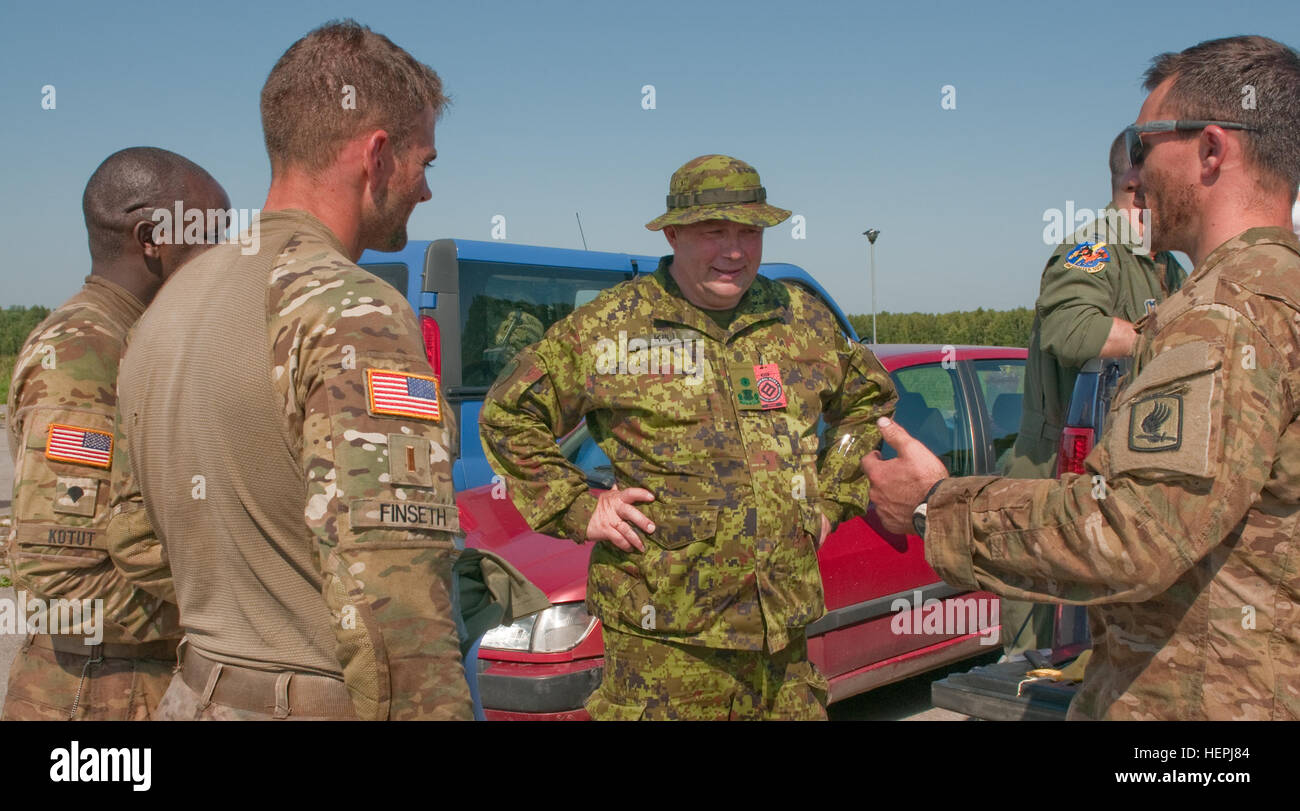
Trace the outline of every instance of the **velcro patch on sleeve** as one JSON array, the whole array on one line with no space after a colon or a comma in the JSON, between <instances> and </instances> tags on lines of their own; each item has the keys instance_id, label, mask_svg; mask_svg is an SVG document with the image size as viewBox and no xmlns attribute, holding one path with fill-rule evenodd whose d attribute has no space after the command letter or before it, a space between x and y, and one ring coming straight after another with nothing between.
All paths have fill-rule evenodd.
<instances>
[{"instance_id":1,"label":"velcro patch on sleeve","mask_svg":"<svg viewBox=\"0 0 1300 811\"><path fill-rule=\"evenodd\" d=\"M93 529L56 525L34 524L24 524L16 529L13 540L20 545L44 545L104 549L106 545L101 533Z\"/></svg>"},{"instance_id":2,"label":"velcro patch on sleeve","mask_svg":"<svg viewBox=\"0 0 1300 811\"><path fill-rule=\"evenodd\" d=\"M81 464L106 469L111 467L113 444L113 438L110 433L83 427L52 423L49 427L45 455L50 460Z\"/></svg>"},{"instance_id":3,"label":"velcro patch on sleeve","mask_svg":"<svg viewBox=\"0 0 1300 811\"><path fill-rule=\"evenodd\" d=\"M1117 423L1110 431L1109 449L1113 472L1144 471L1144 475L1179 474L1200 477L1212 476L1220 460L1222 440L1223 403L1217 371L1221 366L1220 353L1201 340L1166 350L1153 358L1121 396L1126 399L1119 405Z\"/></svg>"},{"instance_id":4,"label":"velcro patch on sleeve","mask_svg":"<svg viewBox=\"0 0 1300 811\"><path fill-rule=\"evenodd\" d=\"M456 532L460 530L456 504L446 504L376 500L356 500L350 504L350 523L353 529L381 527L395 529L424 529Z\"/></svg>"},{"instance_id":5,"label":"velcro patch on sleeve","mask_svg":"<svg viewBox=\"0 0 1300 811\"><path fill-rule=\"evenodd\" d=\"M93 478L59 476L56 480L55 496L53 508L54 512L93 518L96 508L99 482Z\"/></svg>"},{"instance_id":6,"label":"velcro patch on sleeve","mask_svg":"<svg viewBox=\"0 0 1300 811\"><path fill-rule=\"evenodd\" d=\"M438 382L436 377L396 371L366 368L367 403L370 414L408 417L433 421L440 421L440 402Z\"/></svg>"}]
</instances>

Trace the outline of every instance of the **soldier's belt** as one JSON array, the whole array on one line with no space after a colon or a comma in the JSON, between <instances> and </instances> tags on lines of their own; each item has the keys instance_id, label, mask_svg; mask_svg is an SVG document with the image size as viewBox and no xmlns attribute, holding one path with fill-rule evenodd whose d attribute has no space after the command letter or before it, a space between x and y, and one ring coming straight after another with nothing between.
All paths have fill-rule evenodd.
<instances>
[{"instance_id":1,"label":"soldier's belt","mask_svg":"<svg viewBox=\"0 0 1300 811\"><path fill-rule=\"evenodd\" d=\"M160 660L174 660L176 655L177 640L165 640L135 644L113 644L85 645L85 636L75 635L61 635L35 634L31 637L31 647L53 651L57 653L78 655L90 658L151 659Z\"/></svg>"},{"instance_id":2,"label":"soldier's belt","mask_svg":"<svg viewBox=\"0 0 1300 811\"><path fill-rule=\"evenodd\" d=\"M262 671L207 659L187 643L182 654L181 674L185 683L200 696L202 707L214 703L233 708L263 713L278 718L288 718L292 716L355 720L355 709L344 683L340 680L316 674L290 671Z\"/></svg>"}]
</instances>

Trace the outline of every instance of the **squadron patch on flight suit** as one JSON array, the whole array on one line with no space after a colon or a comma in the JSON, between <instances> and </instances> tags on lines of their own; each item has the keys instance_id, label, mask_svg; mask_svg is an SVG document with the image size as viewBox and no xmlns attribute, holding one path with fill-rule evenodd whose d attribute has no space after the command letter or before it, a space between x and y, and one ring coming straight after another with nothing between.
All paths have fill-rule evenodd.
<instances>
[{"instance_id":1,"label":"squadron patch on flight suit","mask_svg":"<svg viewBox=\"0 0 1300 811\"><path fill-rule=\"evenodd\" d=\"M87 428L52 423L49 427L45 456L51 460L80 464L107 469L111 466L113 439L111 433Z\"/></svg>"},{"instance_id":2,"label":"squadron patch on flight suit","mask_svg":"<svg viewBox=\"0 0 1300 811\"><path fill-rule=\"evenodd\" d=\"M1102 271L1111 257L1105 242L1092 243L1084 242L1077 245L1066 257L1064 267L1068 269L1075 268L1082 269L1089 273L1096 273Z\"/></svg>"},{"instance_id":3,"label":"squadron patch on flight suit","mask_svg":"<svg viewBox=\"0 0 1300 811\"><path fill-rule=\"evenodd\" d=\"M367 401L369 413L374 416L387 415L417 418L437 422L440 418L440 402L437 377L387 370L366 368Z\"/></svg>"}]
</instances>

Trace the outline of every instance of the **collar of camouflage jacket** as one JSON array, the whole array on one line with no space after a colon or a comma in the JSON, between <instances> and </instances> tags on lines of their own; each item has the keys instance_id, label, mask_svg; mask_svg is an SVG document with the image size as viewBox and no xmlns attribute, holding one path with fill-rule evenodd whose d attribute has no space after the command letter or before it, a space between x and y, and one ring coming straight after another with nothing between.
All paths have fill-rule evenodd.
<instances>
[{"instance_id":1,"label":"collar of camouflage jacket","mask_svg":"<svg viewBox=\"0 0 1300 811\"><path fill-rule=\"evenodd\" d=\"M304 231L320 239L344 257L349 256L342 243L330 228L309 212L299 209L284 209L260 213L258 223L265 238L267 231L274 232L286 228L296 231Z\"/></svg>"},{"instance_id":2,"label":"collar of camouflage jacket","mask_svg":"<svg viewBox=\"0 0 1300 811\"><path fill-rule=\"evenodd\" d=\"M725 343L755 324L776 320L788 323L792 317L789 293L781 283L758 276L744 294L734 311L735 315L728 328L722 328L705 313L687 300L670 272L673 255L661 257L659 265L651 277L653 283L649 287L655 300L654 318L656 322L674 323L690 327L719 341Z\"/></svg>"},{"instance_id":3,"label":"collar of camouflage jacket","mask_svg":"<svg viewBox=\"0 0 1300 811\"><path fill-rule=\"evenodd\" d=\"M1202 278L1219 263L1228 256L1246 248L1269 244L1281 245L1300 255L1300 240L1295 233L1280 227L1267 226L1249 229L1229 239L1215 249L1205 258L1200 267L1195 268L1188 281L1193 282Z\"/></svg>"},{"instance_id":4,"label":"collar of camouflage jacket","mask_svg":"<svg viewBox=\"0 0 1300 811\"><path fill-rule=\"evenodd\" d=\"M90 275L84 279L86 293L109 311L122 314L127 318L124 323L128 326L136 321L145 310L146 304L124 288L102 276Z\"/></svg>"}]
</instances>

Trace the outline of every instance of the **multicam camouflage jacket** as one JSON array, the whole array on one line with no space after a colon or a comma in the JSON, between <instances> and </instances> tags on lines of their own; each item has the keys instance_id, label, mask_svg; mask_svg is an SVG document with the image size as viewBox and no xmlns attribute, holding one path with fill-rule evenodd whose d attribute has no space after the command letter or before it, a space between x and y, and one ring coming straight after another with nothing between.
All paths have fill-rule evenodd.
<instances>
[{"instance_id":1,"label":"multicam camouflage jacket","mask_svg":"<svg viewBox=\"0 0 1300 811\"><path fill-rule=\"evenodd\" d=\"M104 600L104 615L118 620L105 624L105 643L145 642L179 635L175 607L126 581L109 560L103 531L108 517L112 430L118 367L128 330L144 310L144 304L122 288L98 276L88 276L83 288L42 322L29 337L15 363L8 403L9 447L15 463L12 533L10 555L15 584L35 597L50 600Z\"/></svg>"},{"instance_id":2,"label":"multicam camouflage jacket","mask_svg":"<svg viewBox=\"0 0 1300 811\"><path fill-rule=\"evenodd\" d=\"M1166 300L1142 327L1134 375L1115 400L1104 435L1086 461L1089 475L1068 474L1058 481L1029 481L979 477L942 482L928 502L927 560L946 581L960 588L988 589L1009 598L1088 605L1094 652L1069 717L1121 719L1300 719L1300 551L1295 542L1300 525L1300 241L1283 229L1256 227L1213 250L1178 293Z\"/></svg>"},{"instance_id":3,"label":"multicam camouflage jacket","mask_svg":"<svg viewBox=\"0 0 1300 811\"><path fill-rule=\"evenodd\" d=\"M858 460L880 441L875 419L893 412L894 391L890 378L867 348L845 338L829 309L806 290L759 277L742 298L727 329L687 302L670 274L668 256L653 275L620 284L552 326L543 340L520 353L490 389L479 423L489 462L507 479L510 498L534 529L582 542L596 502L581 471L563 457L554 441L586 419L593 438L612 461L618 487L645 487L657 500L637 506L655 523L642 552L625 553L605 542L591 551L588 606L608 626L631 633L717 648L778 651L825 611L816 551L822 514L833 524L858 512L867 501L867 480L858 474ZM816 432L823 417L828 427L825 446Z\"/></svg>"},{"instance_id":4,"label":"multicam camouflage jacket","mask_svg":"<svg viewBox=\"0 0 1300 811\"><path fill-rule=\"evenodd\" d=\"M114 516L109 528L111 554L129 577L164 594L173 584L189 643L206 658L257 669L311 672L343 678L360 719L470 718L471 712L450 602L453 533L459 529L450 473L451 417L424 354L418 323L400 292L352 263L331 231L305 211L278 211L261 216L261 253L246 257L235 244L215 247L177 271L133 333L120 378L119 454L127 456L114 476Z\"/></svg>"}]
</instances>

